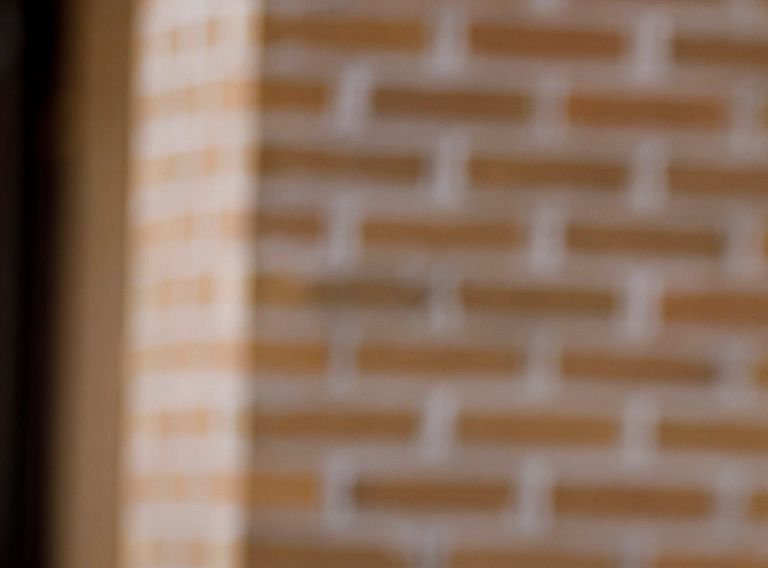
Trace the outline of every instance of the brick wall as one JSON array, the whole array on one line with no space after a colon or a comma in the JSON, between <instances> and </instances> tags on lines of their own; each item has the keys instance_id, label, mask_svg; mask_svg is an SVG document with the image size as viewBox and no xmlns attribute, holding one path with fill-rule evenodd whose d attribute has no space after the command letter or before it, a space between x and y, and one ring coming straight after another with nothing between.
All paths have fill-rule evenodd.
<instances>
[{"instance_id":1,"label":"brick wall","mask_svg":"<svg viewBox=\"0 0 768 568\"><path fill-rule=\"evenodd\" d=\"M325 0L275 0L267 3L262 100L263 121L257 251L253 258L252 411L242 427L253 440L252 567L490 568L503 567L747 568L768 566L768 359L761 349L768 337L768 164L765 153L768 140L768 3L755 0ZM208 289L200 281L170 283L151 292L159 302L173 285L193 295ZM178 416L167 428L198 428L193 416ZM192 348L189 357L223 357Z\"/></svg>"},{"instance_id":2,"label":"brick wall","mask_svg":"<svg viewBox=\"0 0 768 568\"><path fill-rule=\"evenodd\" d=\"M246 553L250 481L262 488L275 487L268 497L276 504L284 494L298 502L304 488L286 478L278 486L274 477L250 478L241 424L247 409L248 355L243 339L250 300L245 284L248 280L256 179L253 156L258 151L256 95L258 91L261 3L257 0L136 0L135 63L131 133L131 190L128 196L130 258L129 299L123 444L123 503L121 509L119 564L122 568L242 568ZM80 519L84 530L101 519Z\"/></svg>"}]
</instances>

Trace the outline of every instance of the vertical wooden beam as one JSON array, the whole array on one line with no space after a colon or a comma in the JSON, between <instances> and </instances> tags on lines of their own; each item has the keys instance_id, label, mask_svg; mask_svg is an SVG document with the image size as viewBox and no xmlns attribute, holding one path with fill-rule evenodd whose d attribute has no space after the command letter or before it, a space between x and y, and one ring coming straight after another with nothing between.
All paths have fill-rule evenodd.
<instances>
[{"instance_id":1,"label":"vertical wooden beam","mask_svg":"<svg viewBox=\"0 0 768 568\"><path fill-rule=\"evenodd\" d=\"M125 271L126 202L132 23L132 2L124 0L79 0L69 4L65 25L64 86L61 158L64 188L58 247L61 268L58 301L57 380L54 401L53 455L54 479L51 527L51 566L58 568L108 568L116 565L119 454Z\"/></svg>"}]
</instances>

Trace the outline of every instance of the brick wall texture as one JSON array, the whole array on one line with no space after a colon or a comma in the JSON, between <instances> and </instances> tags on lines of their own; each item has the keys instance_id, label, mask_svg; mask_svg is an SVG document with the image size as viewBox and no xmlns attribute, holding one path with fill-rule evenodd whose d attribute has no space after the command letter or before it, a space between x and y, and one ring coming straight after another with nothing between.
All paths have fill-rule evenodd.
<instances>
[{"instance_id":1,"label":"brick wall texture","mask_svg":"<svg viewBox=\"0 0 768 568\"><path fill-rule=\"evenodd\" d=\"M768 2L757 0L268 0L259 26L262 43L258 149L247 147L258 168L258 205L232 206L217 217L218 233L246 248L246 296L240 305L239 340L229 341L200 318L188 317L177 342L152 342L137 360L146 377L181 373L180 390L213 373L248 368L236 414L204 397L140 415L140 431L177 440L246 441L247 464L233 474L251 488L246 492L220 471L187 483L156 472L136 480L134 491L147 500L199 499L247 504L248 567L258 568L768 568L768 287ZM167 274L141 286L138 295L151 312L188 315L219 297L221 279L191 272ZM236 157L225 149L192 150L147 161L145 184L166 184L184 162L222 172ZM183 241L206 220L163 213L142 225L138 239L152 250ZM150 97L142 111L157 114L183 101L203 113L212 96L205 85ZM218 566L190 548L165 546L145 566ZM217 91L226 108L248 105L248 82L236 77ZM223 138L245 126L236 116L214 132ZM232 41L210 27L211 41ZM199 196L220 191L210 183ZM255 222L255 242L245 229Z\"/></svg>"},{"instance_id":2,"label":"brick wall texture","mask_svg":"<svg viewBox=\"0 0 768 568\"><path fill-rule=\"evenodd\" d=\"M132 168L129 207L130 276L125 401L123 479L119 559L121 568L240 568L245 566L248 544L247 520L251 502L250 485L258 485L261 492L252 498L260 507L306 500L311 488L299 477L278 478L274 472L249 473L249 447L242 433L243 417L248 415L249 353L245 340L250 305L248 286L253 238L251 213L256 210L257 99L258 91L261 4L256 0L137 0L132 136ZM287 355L263 349L266 360L288 360Z\"/></svg>"}]
</instances>

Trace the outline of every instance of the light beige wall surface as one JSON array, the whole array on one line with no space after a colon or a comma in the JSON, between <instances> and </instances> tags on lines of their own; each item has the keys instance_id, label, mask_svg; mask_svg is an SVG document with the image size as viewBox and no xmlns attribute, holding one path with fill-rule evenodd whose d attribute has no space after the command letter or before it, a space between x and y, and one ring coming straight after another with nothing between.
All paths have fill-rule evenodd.
<instances>
[{"instance_id":1,"label":"light beige wall surface","mask_svg":"<svg viewBox=\"0 0 768 568\"><path fill-rule=\"evenodd\" d=\"M258 151L257 94L260 38L260 2L248 0L187 1L151 0L140 4L135 31L139 47L133 94L136 113L132 124L131 185L129 224L132 259L129 279L130 313L127 351L129 372L126 383L126 435L123 449L125 493L121 514L121 567L130 568L157 566L205 566L232 568L243 565L247 538L249 438L243 424L250 394L247 390L249 309L248 273L252 262L252 227L256 202L256 159Z\"/></svg>"}]
</instances>

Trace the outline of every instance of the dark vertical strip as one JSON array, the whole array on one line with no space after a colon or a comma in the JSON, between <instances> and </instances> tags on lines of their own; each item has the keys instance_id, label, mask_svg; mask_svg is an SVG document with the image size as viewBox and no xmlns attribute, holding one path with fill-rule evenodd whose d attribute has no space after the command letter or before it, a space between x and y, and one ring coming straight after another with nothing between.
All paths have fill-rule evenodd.
<instances>
[{"instance_id":1,"label":"dark vertical strip","mask_svg":"<svg viewBox=\"0 0 768 568\"><path fill-rule=\"evenodd\" d=\"M20 242L21 220L19 216L22 197L20 140L21 136L20 106L21 98L21 53L19 48L20 18L15 0L0 0L0 38L10 38L6 40L0 39L0 508L0 559L8 559L13 541L15 497L14 493L18 475L16 464L18 440L18 419L15 401L20 375L19 339L21 315L19 303L21 277L20 264Z\"/></svg>"},{"instance_id":2,"label":"dark vertical strip","mask_svg":"<svg viewBox=\"0 0 768 568\"><path fill-rule=\"evenodd\" d=\"M8 58L3 78L1 119L4 127L0 128L2 169L0 183L6 189L0 222L3 226L2 247L4 258L2 273L2 328L3 372L8 371L1 392L4 418L2 425L3 447L2 476L3 517L2 544L3 566L37 568L45 566L47 545L46 527L49 479L48 450L53 343L52 339L54 283L56 278L54 238L57 207L57 170L56 157L58 145L57 115L59 32L59 9L55 0L1 0L0 58Z\"/></svg>"}]
</instances>

